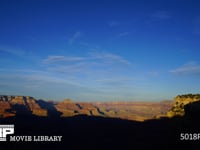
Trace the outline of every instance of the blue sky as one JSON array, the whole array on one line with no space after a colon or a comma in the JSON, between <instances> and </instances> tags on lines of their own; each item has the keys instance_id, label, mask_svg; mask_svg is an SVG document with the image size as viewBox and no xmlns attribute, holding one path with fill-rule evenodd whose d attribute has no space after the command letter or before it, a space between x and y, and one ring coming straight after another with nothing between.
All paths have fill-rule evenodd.
<instances>
[{"instance_id":1,"label":"blue sky","mask_svg":"<svg viewBox=\"0 0 200 150\"><path fill-rule=\"evenodd\" d=\"M200 6L200 2L196 0L141 0L137 1L127 0L101 0L97 1L89 0L17 0L0 0L0 94L13 95L29 95L38 98L60 100L67 98L77 101L92 101L135 100L140 101L172 99L179 94L200 92Z\"/></svg>"}]
</instances>

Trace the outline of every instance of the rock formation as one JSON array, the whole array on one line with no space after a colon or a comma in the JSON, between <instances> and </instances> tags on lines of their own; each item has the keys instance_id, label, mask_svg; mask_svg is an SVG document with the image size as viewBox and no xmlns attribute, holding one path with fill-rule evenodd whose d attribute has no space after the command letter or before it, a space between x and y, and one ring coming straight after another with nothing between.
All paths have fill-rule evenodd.
<instances>
[{"instance_id":1,"label":"rock formation","mask_svg":"<svg viewBox=\"0 0 200 150\"><path fill-rule=\"evenodd\" d=\"M41 100L37 100L32 97L28 96L0 96L0 117L6 117L20 115L33 115L37 116L60 117L68 117L80 115L94 116L98 116L110 118L117 118L129 120L133 120L142 121L154 118L158 114L165 114L172 106L172 101L158 102L123 102L125 101L117 102L74 102L70 99L66 99L60 102L49 102Z\"/></svg>"},{"instance_id":2,"label":"rock formation","mask_svg":"<svg viewBox=\"0 0 200 150\"><path fill-rule=\"evenodd\" d=\"M200 94L186 94L184 95L179 95L174 98L174 102L173 106L170 111L167 112L167 117L172 118L170 117L179 116L184 116L185 114L185 106L189 104L193 103L197 101L200 101Z\"/></svg>"},{"instance_id":3,"label":"rock formation","mask_svg":"<svg viewBox=\"0 0 200 150\"><path fill-rule=\"evenodd\" d=\"M0 96L0 116L3 117L14 116L19 113L26 115L26 114L30 114L38 116L47 116L47 110L41 108L37 102L33 97L25 96Z\"/></svg>"}]
</instances>

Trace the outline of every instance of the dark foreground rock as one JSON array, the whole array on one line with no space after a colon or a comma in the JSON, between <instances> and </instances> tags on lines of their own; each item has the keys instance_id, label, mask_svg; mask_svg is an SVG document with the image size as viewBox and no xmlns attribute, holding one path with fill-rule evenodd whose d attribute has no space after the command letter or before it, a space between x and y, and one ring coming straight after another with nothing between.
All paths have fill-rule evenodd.
<instances>
[{"instance_id":1,"label":"dark foreground rock","mask_svg":"<svg viewBox=\"0 0 200 150\"><path fill-rule=\"evenodd\" d=\"M33 136L38 136L42 135L55 136L53 135L63 136L61 142L9 142L11 141L4 142L0 142L1 148L4 150L14 150L12 149L21 150L25 150L60 149L73 150L80 149L87 150L104 149L108 149L112 150L117 149L141 149L139 150L148 149L174 149L174 146L184 149L187 145L192 148L200 144L200 140L190 141L180 141L180 133L200 133L200 122L190 118L191 117L180 117L169 119L164 119L147 121L142 123L140 122L130 121L117 119L105 118L101 117L75 116L76 117L58 118L28 117L15 117L3 119L0 120L1 124L15 124L15 136L22 136L26 135Z\"/></svg>"}]
</instances>

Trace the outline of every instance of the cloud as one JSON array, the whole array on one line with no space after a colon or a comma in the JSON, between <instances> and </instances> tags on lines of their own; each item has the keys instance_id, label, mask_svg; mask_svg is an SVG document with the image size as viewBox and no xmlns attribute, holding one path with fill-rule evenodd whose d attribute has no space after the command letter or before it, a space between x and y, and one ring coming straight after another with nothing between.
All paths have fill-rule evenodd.
<instances>
[{"instance_id":1,"label":"cloud","mask_svg":"<svg viewBox=\"0 0 200 150\"><path fill-rule=\"evenodd\" d=\"M45 71L40 70L26 69L11 69L13 70L7 69L0 69L0 82L2 79L2 82L19 83L20 85L20 82L28 85L29 83L33 84L37 84L41 85L44 83L61 84L61 83L65 84L69 84L78 86L79 84L79 83L72 80L68 80L70 79L66 77L67 76L63 77L57 76L54 74L45 70ZM25 80L23 82L19 81L21 80ZM3 80L6 79L8 80Z\"/></svg>"},{"instance_id":2,"label":"cloud","mask_svg":"<svg viewBox=\"0 0 200 150\"><path fill-rule=\"evenodd\" d=\"M81 37L81 32L78 31L73 34L73 35L68 41L69 44L73 44L77 39Z\"/></svg>"},{"instance_id":3,"label":"cloud","mask_svg":"<svg viewBox=\"0 0 200 150\"><path fill-rule=\"evenodd\" d=\"M78 61L82 61L86 59L87 58L81 57L73 57L59 56L48 56L47 58L42 61L47 64L61 62L69 62Z\"/></svg>"},{"instance_id":4,"label":"cloud","mask_svg":"<svg viewBox=\"0 0 200 150\"><path fill-rule=\"evenodd\" d=\"M63 62L87 62L85 61L90 62L96 62L100 61L106 63L116 63L127 64L131 64L128 61L121 57L121 56L110 53L103 52L101 53L97 52L99 53L91 52L93 53L88 53L88 55L84 57L80 56L74 56L76 57L68 56L59 56L53 55L55 56L48 56L45 60L44 58L43 63L47 64Z\"/></svg>"},{"instance_id":5,"label":"cloud","mask_svg":"<svg viewBox=\"0 0 200 150\"><path fill-rule=\"evenodd\" d=\"M126 65L130 64L128 61L121 57L121 56L110 53L106 53L102 52L103 53L90 53L90 55L91 55L93 59L98 59L108 63L108 62L111 63L117 63L126 64Z\"/></svg>"},{"instance_id":6,"label":"cloud","mask_svg":"<svg viewBox=\"0 0 200 150\"><path fill-rule=\"evenodd\" d=\"M44 66L47 71L54 73L58 73L65 74L69 76L79 77L81 75L85 77L92 77L96 78L100 76L107 76L111 74L115 76L114 74L116 74L116 75L122 70L126 69L130 64L127 60L118 55L110 53L102 52L103 53L97 52L99 53L91 52L93 53L89 53L85 56L77 56L73 57L67 56L49 56L45 59L43 61Z\"/></svg>"},{"instance_id":7,"label":"cloud","mask_svg":"<svg viewBox=\"0 0 200 150\"><path fill-rule=\"evenodd\" d=\"M200 75L200 65L195 62L190 62L176 69L171 70L170 72L178 75Z\"/></svg>"},{"instance_id":8,"label":"cloud","mask_svg":"<svg viewBox=\"0 0 200 150\"><path fill-rule=\"evenodd\" d=\"M24 50L10 47L6 46L0 45L0 51L4 52L17 56L25 56L27 54Z\"/></svg>"},{"instance_id":9,"label":"cloud","mask_svg":"<svg viewBox=\"0 0 200 150\"><path fill-rule=\"evenodd\" d=\"M76 73L80 73L84 74L84 73L88 72L88 68L92 66L92 64L90 63L82 62L79 62L71 64L59 65L55 66L57 67L52 67L48 68L48 71L51 71L59 73L65 73L69 74L73 73L72 74Z\"/></svg>"},{"instance_id":10,"label":"cloud","mask_svg":"<svg viewBox=\"0 0 200 150\"><path fill-rule=\"evenodd\" d=\"M68 72L62 76L57 72L53 73L47 71L31 70L19 70L15 70L3 69L0 75L0 85L2 85L1 93L5 94L24 95L29 95L40 98L48 99L61 100L65 98L69 97L74 100L100 100L111 99L115 100L120 99L133 93L132 88L132 78L120 77L114 76L112 75L113 78L109 78L104 74L99 77L95 78L95 72L91 72L93 73L88 78L84 78L83 74L78 73L78 76L74 76L72 77L68 76ZM79 67L82 71L86 68L82 67L88 64L83 64ZM67 69L72 69L76 66L72 66L72 68Z\"/></svg>"},{"instance_id":11,"label":"cloud","mask_svg":"<svg viewBox=\"0 0 200 150\"><path fill-rule=\"evenodd\" d=\"M82 96L78 96L81 94L86 92L91 93L89 92L94 93L94 91L93 91L87 87L80 85L80 83L75 80L69 79L71 78L55 76L48 73L48 74L44 73L43 75L40 71L40 73L29 74L19 73L17 75L15 71L14 73L7 75L9 74L0 74L0 85L3 85L1 91L3 94L20 95L30 95L35 97L48 99L50 98L56 100L61 100L67 97L74 99L80 98ZM38 71L34 71L32 72L36 72Z\"/></svg>"},{"instance_id":12,"label":"cloud","mask_svg":"<svg viewBox=\"0 0 200 150\"><path fill-rule=\"evenodd\" d=\"M99 79L95 81L104 85L113 86L123 87L127 85L134 80L131 78L111 78L107 79Z\"/></svg>"}]
</instances>

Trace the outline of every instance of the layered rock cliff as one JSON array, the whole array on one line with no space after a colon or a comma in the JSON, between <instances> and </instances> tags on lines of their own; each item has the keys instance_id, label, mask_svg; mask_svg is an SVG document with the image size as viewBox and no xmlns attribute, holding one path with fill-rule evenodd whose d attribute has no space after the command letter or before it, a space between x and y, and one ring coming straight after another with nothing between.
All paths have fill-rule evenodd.
<instances>
[{"instance_id":1,"label":"layered rock cliff","mask_svg":"<svg viewBox=\"0 0 200 150\"><path fill-rule=\"evenodd\" d=\"M100 112L99 113L98 108L91 103L86 103L82 102L76 103L73 102L68 99L63 101L62 101L56 104L55 105L56 110L60 112L62 112L61 118L62 117L73 116L77 115L81 115L96 116L102 116Z\"/></svg>"},{"instance_id":2,"label":"layered rock cliff","mask_svg":"<svg viewBox=\"0 0 200 150\"><path fill-rule=\"evenodd\" d=\"M0 116L3 117L16 116L14 115L20 114L27 115L27 114L31 115L42 116L47 116L47 110L44 109L40 107L40 106L37 102L37 100L32 97L28 96L0 96Z\"/></svg>"}]
</instances>

